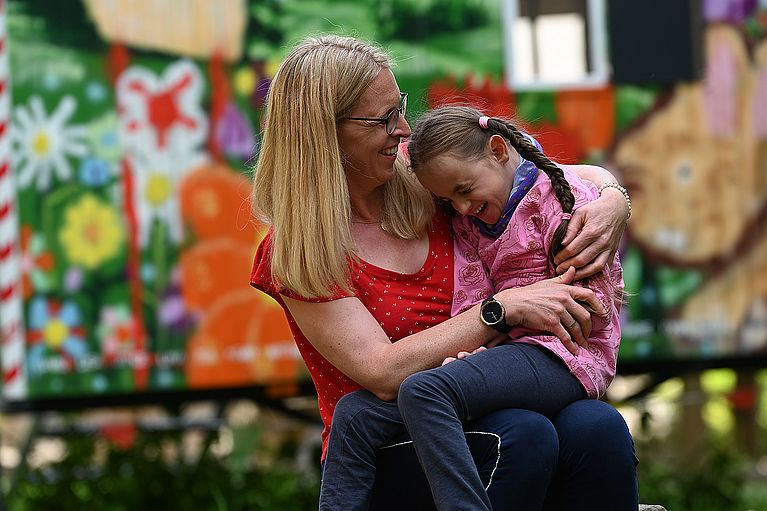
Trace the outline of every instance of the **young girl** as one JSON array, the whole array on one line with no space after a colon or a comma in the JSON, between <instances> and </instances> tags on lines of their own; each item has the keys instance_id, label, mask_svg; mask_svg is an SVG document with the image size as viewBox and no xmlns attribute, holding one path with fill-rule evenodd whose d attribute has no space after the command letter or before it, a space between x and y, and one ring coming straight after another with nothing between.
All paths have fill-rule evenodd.
<instances>
[{"instance_id":1,"label":"young girl","mask_svg":"<svg viewBox=\"0 0 767 511\"><path fill-rule=\"evenodd\" d=\"M341 456L326 459L320 509L337 509L336 503L344 502L344 509L365 509L364 495L354 489L368 487L374 476L374 464L361 463L361 458L392 441L401 430L400 415L431 486L437 509L489 509L493 473L479 474L470 454L463 425L471 419L501 408L522 408L553 417L567 405L579 399L600 397L613 379L620 339L619 315L622 274L618 258L583 284L594 292L605 309L593 315L591 332L580 332L579 320L562 309L561 322L551 326L552 333L525 329L525 318L515 318L514 325L505 324L503 307L494 300L491 293L556 277L553 257L562 247L561 243L574 210L599 197L600 190L550 161L534 140L504 120L486 117L472 108L450 106L425 113L412 133L408 147L411 166L421 184L454 210L454 293L452 314L457 314L482 301L482 321L498 330L505 344L470 355L461 353L460 360L410 376L401 385L395 409L377 405L366 391L349 394L336 410L330 442L342 445ZM572 353L559 341L563 324L572 338L586 338L585 348L571 347ZM336 427L350 422L351 413L355 413L354 427ZM573 273L571 268L561 281L569 282ZM605 185L624 192L617 183Z\"/></svg>"}]
</instances>

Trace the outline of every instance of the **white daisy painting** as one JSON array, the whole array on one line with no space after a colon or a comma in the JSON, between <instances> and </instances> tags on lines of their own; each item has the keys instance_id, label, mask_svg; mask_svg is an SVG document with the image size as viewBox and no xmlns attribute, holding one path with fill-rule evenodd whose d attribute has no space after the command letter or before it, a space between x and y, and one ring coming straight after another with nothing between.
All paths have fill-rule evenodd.
<instances>
[{"instance_id":1,"label":"white daisy painting","mask_svg":"<svg viewBox=\"0 0 767 511\"><path fill-rule=\"evenodd\" d=\"M131 159L134 181L132 201L138 214L138 240L141 247L148 247L155 220L163 225L168 235L168 241L177 245L184 239L184 229L178 197L178 184L185 174L208 162L207 154L196 149L173 145L163 148L152 147L148 142L144 151L133 154Z\"/></svg>"},{"instance_id":2,"label":"white daisy painting","mask_svg":"<svg viewBox=\"0 0 767 511\"><path fill-rule=\"evenodd\" d=\"M53 185L55 177L58 181L66 181L72 178L73 172L69 157L84 157L88 152L88 146L85 139L86 129L82 126L69 124L78 104L72 96L64 96L49 116L47 113L42 98L38 96L32 96L27 105L22 105L15 108L11 137L13 145L13 165L16 170L18 186L23 189L33 185L40 191L46 191Z\"/></svg>"}]
</instances>

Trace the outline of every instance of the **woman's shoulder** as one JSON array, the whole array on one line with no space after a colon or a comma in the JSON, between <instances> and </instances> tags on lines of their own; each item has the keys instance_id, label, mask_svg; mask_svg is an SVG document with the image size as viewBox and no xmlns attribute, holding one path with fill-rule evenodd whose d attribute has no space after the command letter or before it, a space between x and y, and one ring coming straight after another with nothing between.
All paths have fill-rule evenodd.
<instances>
[{"instance_id":1,"label":"woman's shoulder","mask_svg":"<svg viewBox=\"0 0 767 511\"><path fill-rule=\"evenodd\" d=\"M271 248L273 233L271 228L261 241L258 246L255 253L250 275L250 285L274 297L279 293L279 288L275 285L271 269Z\"/></svg>"},{"instance_id":2,"label":"woman's shoulder","mask_svg":"<svg viewBox=\"0 0 767 511\"><path fill-rule=\"evenodd\" d=\"M263 292L281 302L281 295L303 302L322 303L349 297L354 296L354 293L347 292L336 286L328 296L317 297L311 298L303 296L280 285L279 281L274 276L271 263L272 257L272 247L274 232L271 228L266 234L257 247L252 266L249 283L253 287Z\"/></svg>"}]
</instances>

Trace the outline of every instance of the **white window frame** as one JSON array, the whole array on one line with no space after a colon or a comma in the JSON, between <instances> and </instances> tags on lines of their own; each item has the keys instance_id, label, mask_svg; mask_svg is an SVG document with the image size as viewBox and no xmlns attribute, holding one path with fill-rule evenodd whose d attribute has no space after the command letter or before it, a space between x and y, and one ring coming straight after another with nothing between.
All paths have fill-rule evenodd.
<instances>
[{"instance_id":1,"label":"white window frame","mask_svg":"<svg viewBox=\"0 0 767 511\"><path fill-rule=\"evenodd\" d=\"M569 81L544 80L536 78L531 81L517 79L514 75L513 44L514 35L513 28L520 13L519 0L503 0L502 7L502 13L504 28L505 75L508 87L513 91L530 91L560 89L587 89L604 87L609 81L609 64L607 50L606 23L605 0L586 0L587 16L587 32L589 59L593 68L581 80Z\"/></svg>"}]
</instances>

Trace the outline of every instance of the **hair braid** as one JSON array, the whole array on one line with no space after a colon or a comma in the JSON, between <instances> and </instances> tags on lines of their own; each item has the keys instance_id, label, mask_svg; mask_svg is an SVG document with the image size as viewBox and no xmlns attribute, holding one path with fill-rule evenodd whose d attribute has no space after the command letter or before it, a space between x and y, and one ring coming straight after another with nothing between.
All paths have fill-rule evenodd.
<instances>
[{"instance_id":1,"label":"hair braid","mask_svg":"<svg viewBox=\"0 0 767 511\"><path fill-rule=\"evenodd\" d=\"M522 157L532 162L539 169L545 172L552 184L552 188L557 199L562 207L564 213L572 214L575 200L573 193L561 169L547 157L521 132L511 124L498 118L489 118L488 123L488 128L499 133L505 137ZM549 253L549 262L554 267L554 256L563 248L562 243L570 220L563 219L553 235L551 247Z\"/></svg>"}]
</instances>

